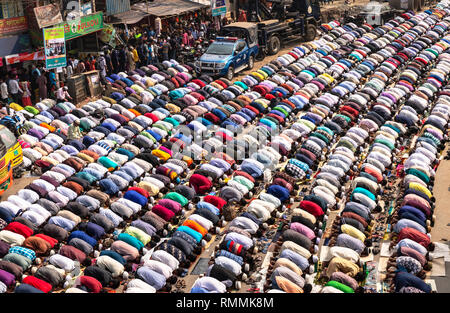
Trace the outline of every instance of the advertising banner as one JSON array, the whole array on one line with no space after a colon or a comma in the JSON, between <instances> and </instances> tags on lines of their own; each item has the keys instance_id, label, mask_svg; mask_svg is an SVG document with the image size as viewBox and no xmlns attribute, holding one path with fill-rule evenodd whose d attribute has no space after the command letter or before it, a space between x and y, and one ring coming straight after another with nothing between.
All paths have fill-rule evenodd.
<instances>
[{"instance_id":1,"label":"advertising banner","mask_svg":"<svg viewBox=\"0 0 450 313\"><path fill-rule=\"evenodd\" d=\"M225 0L211 0L212 17L213 16L219 16L225 14L226 14L227 10L225 2Z\"/></svg>"},{"instance_id":2,"label":"advertising banner","mask_svg":"<svg viewBox=\"0 0 450 313\"><path fill-rule=\"evenodd\" d=\"M27 61L40 61L45 60L44 51L42 50L40 51L33 52L27 53L22 53L11 55L5 57L6 64L9 65Z\"/></svg>"},{"instance_id":3,"label":"advertising banner","mask_svg":"<svg viewBox=\"0 0 450 313\"><path fill-rule=\"evenodd\" d=\"M50 4L44 6L36 7L35 6L34 11L36 18L36 19L40 28L43 28L54 25L58 23L61 23L63 20L59 4Z\"/></svg>"},{"instance_id":4,"label":"advertising banner","mask_svg":"<svg viewBox=\"0 0 450 313\"><path fill-rule=\"evenodd\" d=\"M86 35L93 32L101 30L104 26L103 21L103 12L97 12L97 13L85 16L82 16L79 20L69 21L55 25L55 27L64 27L65 39L66 41L80 36Z\"/></svg>"},{"instance_id":5,"label":"advertising banner","mask_svg":"<svg viewBox=\"0 0 450 313\"><path fill-rule=\"evenodd\" d=\"M64 27L53 27L51 28L47 28L43 30L44 36L43 34L44 42L45 54L46 68L51 69L66 66L66 52L64 31Z\"/></svg>"},{"instance_id":6,"label":"advertising banner","mask_svg":"<svg viewBox=\"0 0 450 313\"><path fill-rule=\"evenodd\" d=\"M24 31L26 31L28 28L27 20L25 16L20 17L10 18L4 19L0 19L0 35L3 35L9 33Z\"/></svg>"}]
</instances>

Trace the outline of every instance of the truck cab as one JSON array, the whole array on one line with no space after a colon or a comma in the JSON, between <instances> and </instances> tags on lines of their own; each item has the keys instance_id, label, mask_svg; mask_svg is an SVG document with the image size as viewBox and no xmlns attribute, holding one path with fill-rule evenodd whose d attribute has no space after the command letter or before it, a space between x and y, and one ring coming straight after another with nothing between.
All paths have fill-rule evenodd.
<instances>
[{"instance_id":1,"label":"truck cab","mask_svg":"<svg viewBox=\"0 0 450 313\"><path fill-rule=\"evenodd\" d=\"M256 55L258 54L258 50L256 30L254 31L253 40L248 29L244 27L242 28L243 25L234 25L234 31L239 30L241 36L239 37L222 36L217 38L208 48L206 52L195 62L195 69L197 74L206 74L214 76L224 76L228 79L231 80L235 74L245 69L249 69L253 68ZM248 24L246 23L234 23L237 24Z\"/></svg>"},{"instance_id":2,"label":"truck cab","mask_svg":"<svg viewBox=\"0 0 450 313\"><path fill-rule=\"evenodd\" d=\"M21 146L14 134L6 127L4 125L0 125L0 195L4 193L7 189L11 187L13 180L13 171L21 166L23 162L23 154Z\"/></svg>"}]
</instances>

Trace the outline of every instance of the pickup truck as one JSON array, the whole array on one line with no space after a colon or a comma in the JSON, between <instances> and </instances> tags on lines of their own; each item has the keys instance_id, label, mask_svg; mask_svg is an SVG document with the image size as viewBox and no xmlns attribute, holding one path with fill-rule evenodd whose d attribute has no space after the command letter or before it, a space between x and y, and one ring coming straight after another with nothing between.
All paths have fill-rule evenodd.
<instances>
[{"instance_id":1,"label":"pickup truck","mask_svg":"<svg viewBox=\"0 0 450 313\"><path fill-rule=\"evenodd\" d=\"M215 41L209 46L207 50L195 63L195 69L197 74L206 74L214 76L224 76L231 81L234 75L234 74L246 69L253 69L255 59L258 53L258 46L256 43L249 45L246 40L235 37L217 37Z\"/></svg>"}]
</instances>

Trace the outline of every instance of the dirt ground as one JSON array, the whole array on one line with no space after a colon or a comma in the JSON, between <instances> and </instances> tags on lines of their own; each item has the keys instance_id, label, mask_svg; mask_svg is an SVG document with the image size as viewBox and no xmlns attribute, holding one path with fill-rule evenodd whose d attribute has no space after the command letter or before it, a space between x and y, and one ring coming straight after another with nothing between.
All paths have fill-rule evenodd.
<instances>
[{"instance_id":1,"label":"dirt ground","mask_svg":"<svg viewBox=\"0 0 450 313\"><path fill-rule=\"evenodd\" d=\"M433 190L433 194L436 199L435 205L436 205L434 214L436 215L436 219L435 224L431 231L431 237L433 242L439 242L450 246L450 212L448 202L450 199L450 160L442 160L436 174L435 181L435 185ZM450 259L448 254L443 260L434 262L440 262L441 266L441 275L434 274L429 278L433 280L436 286L437 291L441 293L450 293L450 262L445 261ZM450 144L447 143L447 148L443 155L445 156L450 149Z\"/></svg>"}]
</instances>

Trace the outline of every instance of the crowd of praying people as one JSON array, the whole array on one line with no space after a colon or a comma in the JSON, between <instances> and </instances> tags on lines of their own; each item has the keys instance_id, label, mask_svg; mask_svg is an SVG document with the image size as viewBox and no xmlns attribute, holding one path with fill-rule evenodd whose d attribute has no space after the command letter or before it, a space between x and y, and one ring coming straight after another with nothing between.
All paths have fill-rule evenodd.
<instances>
[{"instance_id":1,"label":"crowd of praying people","mask_svg":"<svg viewBox=\"0 0 450 313\"><path fill-rule=\"evenodd\" d=\"M125 293L174 292L214 236L219 238L206 270L187 291L193 293L222 293L239 290L252 273L259 270L257 241L270 229L282 223L263 283L265 293L345 293L366 292L362 283L367 275L361 258L374 252L373 215L386 211L379 201L388 182L387 171L399 162L397 154L409 143L408 138L417 134L414 150L403 164L402 190L392 219L395 251L389 261L387 280L392 283L392 292L431 292L431 287L423 281L425 271L431 268L429 253L434 248L428 233L434 219L432 189L438 156L444 147L450 111L449 92L446 85L450 71L448 50L450 43L447 1L436 7L419 14L405 13L376 28L366 25L330 23L321 26L321 39L302 44L235 82L205 75L193 79L191 67L171 59L107 71L101 78L112 87L102 98L77 107L70 102L45 98L33 105L14 103L10 108L26 117L25 133L18 138L23 150L24 166L40 177L0 203L0 291L20 293L95 293L121 290ZM313 280L319 260L319 245L331 212L343 203L343 209L332 223L328 255L321 275L327 279L323 286ZM311 187L300 191L299 183L311 180ZM351 181L351 192L343 188L346 181Z\"/></svg>"}]
</instances>

